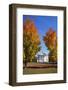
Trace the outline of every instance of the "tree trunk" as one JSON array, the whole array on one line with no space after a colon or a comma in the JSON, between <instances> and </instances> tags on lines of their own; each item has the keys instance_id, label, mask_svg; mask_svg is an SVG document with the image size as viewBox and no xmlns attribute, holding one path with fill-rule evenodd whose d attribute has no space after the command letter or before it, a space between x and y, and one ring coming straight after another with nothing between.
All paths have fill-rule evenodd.
<instances>
[{"instance_id":1,"label":"tree trunk","mask_svg":"<svg viewBox=\"0 0 68 90\"><path fill-rule=\"evenodd\" d=\"M25 68L27 68L27 60L25 60L24 64L25 62Z\"/></svg>"}]
</instances>

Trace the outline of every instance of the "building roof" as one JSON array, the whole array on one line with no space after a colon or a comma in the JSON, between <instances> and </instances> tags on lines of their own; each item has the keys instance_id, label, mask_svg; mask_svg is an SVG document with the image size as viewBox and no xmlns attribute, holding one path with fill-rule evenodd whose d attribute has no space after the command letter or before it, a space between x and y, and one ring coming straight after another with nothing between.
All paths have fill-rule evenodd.
<instances>
[{"instance_id":1,"label":"building roof","mask_svg":"<svg viewBox=\"0 0 68 90\"><path fill-rule=\"evenodd\" d=\"M47 56L46 53L40 52L39 52L35 55L36 57L41 56Z\"/></svg>"}]
</instances>

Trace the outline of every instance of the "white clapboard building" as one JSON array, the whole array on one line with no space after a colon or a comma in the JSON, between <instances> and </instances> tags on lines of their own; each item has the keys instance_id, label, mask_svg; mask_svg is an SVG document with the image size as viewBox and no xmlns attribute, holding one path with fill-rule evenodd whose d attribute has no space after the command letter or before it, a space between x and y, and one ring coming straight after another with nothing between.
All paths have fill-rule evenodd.
<instances>
[{"instance_id":1,"label":"white clapboard building","mask_svg":"<svg viewBox=\"0 0 68 90\"><path fill-rule=\"evenodd\" d=\"M36 57L37 58L37 62L44 63L45 62L49 62L49 56L43 53L42 54L38 53Z\"/></svg>"}]
</instances>

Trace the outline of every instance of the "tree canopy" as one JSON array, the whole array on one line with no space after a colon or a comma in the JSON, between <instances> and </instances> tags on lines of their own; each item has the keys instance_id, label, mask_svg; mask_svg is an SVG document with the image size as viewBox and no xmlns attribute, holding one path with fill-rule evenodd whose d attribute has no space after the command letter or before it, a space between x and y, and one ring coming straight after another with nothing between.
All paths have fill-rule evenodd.
<instances>
[{"instance_id":1,"label":"tree canopy","mask_svg":"<svg viewBox=\"0 0 68 90\"><path fill-rule=\"evenodd\" d=\"M50 30L48 30L43 38L45 44L48 48L50 52L49 55L50 61L56 62L57 58L57 35L55 31L51 28L48 29Z\"/></svg>"},{"instance_id":2,"label":"tree canopy","mask_svg":"<svg viewBox=\"0 0 68 90\"><path fill-rule=\"evenodd\" d=\"M23 29L23 47L24 55L23 56L25 61L26 59L26 62L30 62L34 59L36 54L40 49L40 40L38 32L36 27L33 21L32 21L28 19L24 22Z\"/></svg>"}]
</instances>

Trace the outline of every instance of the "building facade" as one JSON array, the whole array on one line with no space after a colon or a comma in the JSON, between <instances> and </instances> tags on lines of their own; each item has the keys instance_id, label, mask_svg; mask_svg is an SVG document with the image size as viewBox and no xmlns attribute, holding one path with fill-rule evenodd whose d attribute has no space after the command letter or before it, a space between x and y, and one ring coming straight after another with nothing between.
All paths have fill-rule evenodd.
<instances>
[{"instance_id":1,"label":"building facade","mask_svg":"<svg viewBox=\"0 0 68 90\"><path fill-rule=\"evenodd\" d=\"M37 62L41 63L48 62L49 62L49 56L45 54L40 55L42 54L38 55L37 56Z\"/></svg>"}]
</instances>

